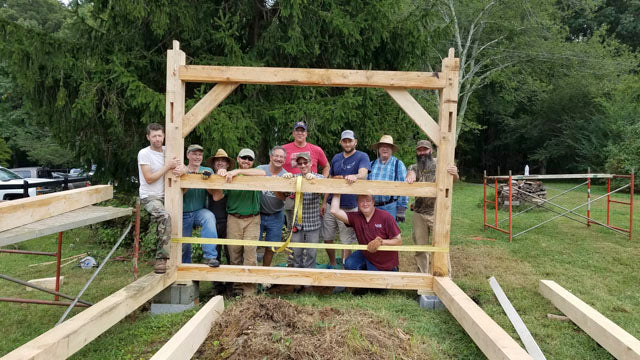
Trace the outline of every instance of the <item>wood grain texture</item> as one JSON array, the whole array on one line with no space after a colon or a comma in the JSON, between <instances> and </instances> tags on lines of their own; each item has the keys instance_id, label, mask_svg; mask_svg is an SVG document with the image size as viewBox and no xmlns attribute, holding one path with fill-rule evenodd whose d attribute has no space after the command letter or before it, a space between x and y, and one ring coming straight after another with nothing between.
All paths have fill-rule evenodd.
<instances>
[{"instance_id":1,"label":"wood grain texture","mask_svg":"<svg viewBox=\"0 0 640 360\"><path fill-rule=\"evenodd\" d=\"M224 281L248 283L263 283L297 285L326 286L338 286L368 288L399 289L410 290L431 290L433 285L433 278L429 274L386 271L357 271L347 270L292 268L253 266L235 266L225 265L215 268L200 264L183 264L178 267L177 280L218 281Z\"/></svg>"},{"instance_id":2,"label":"wood grain texture","mask_svg":"<svg viewBox=\"0 0 640 360\"><path fill-rule=\"evenodd\" d=\"M420 182L409 184L402 182L363 180L359 180L352 184L348 184L342 179L317 179L309 180L303 179L302 186L302 192L326 193L384 195L409 196L435 197L435 183L428 183ZM181 187L186 188L194 188L240 190L266 190L288 192L296 192L296 179L287 179L279 177L253 176L236 176L231 183L227 183L223 177L214 175L205 180L200 175L191 174L181 176Z\"/></svg>"},{"instance_id":3,"label":"wood grain texture","mask_svg":"<svg viewBox=\"0 0 640 360\"><path fill-rule=\"evenodd\" d=\"M64 191L38 196L7 201L0 203L0 231L3 231L61 214L113 198L113 187L109 185L97 185L72 190Z\"/></svg>"},{"instance_id":4,"label":"wood grain texture","mask_svg":"<svg viewBox=\"0 0 640 360\"><path fill-rule=\"evenodd\" d=\"M430 139L434 145L438 146L440 142L440 128L436 122L433 119L406 89L401 89L385 88L386 91L393 99Z\"/></svg>"},{"instance_id":5,"label":"wood grain texture","mask_svg":"<svg viewBox=\"0 0 640 360\"><path fill-rule=\"evenodd\" d=\"M261 84L311 86L360 87L431 89L441 89L445 86L446 81L442 74L433 72L412 72L390 71L320 69L298 68L247 67L227 66L215 66L189 65L179 67L179 80L190 82L205 82L209 83L230 82L246 84Z\"/></svg>"},{"instance_id":6,"label":"wood grain texture","mask_svg":"<svg viewBox=\"0 0 640 360\"><path fill-rule=\"evenodd\" d=\"M229 95L238 87L239 83L218 83L195 105L191 109L183 118L183 122L182 137L184 138L206 117Z\"/></svg>"},{"instance_id":7,"label":"wood grain texture","mask_svg":"<svg viewBox=\"0 0 640 360\"><path fill-rule=\"evenodd\" d=\"M496 359L533 359L530 355L492 319L448 277L434 277L433 282L434 290L436 294L450 312L476 344L487 358L491 360Z\"/></svg>"},{"instance_id":8,"label":"wood grain texture","mask_svg":"<svg viewBox=\"0 0 640 360\"><path fill-rule=\"evenodd\" d=\"M629 333L555 282L548 280L540 280L539 285L539 289L541 294L552 302L554 306L564 313L568 317L599 344L618 359L629 359L640 360L640 341Z\"/></svg>"}]
</instances>

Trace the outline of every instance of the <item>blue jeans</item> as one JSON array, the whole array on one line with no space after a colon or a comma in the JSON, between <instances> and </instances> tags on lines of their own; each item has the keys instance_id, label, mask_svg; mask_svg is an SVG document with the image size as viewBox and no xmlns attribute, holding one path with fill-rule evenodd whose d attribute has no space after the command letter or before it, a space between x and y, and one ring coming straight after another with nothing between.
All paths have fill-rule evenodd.
<instances>
[{"instance_id":1,"label":"blue jeans","mask_svg":"<svg viewBox=\"0 0 640 360\"><path fill-rule=\"evenodd\" d=\"M201 209L190 212L183 212L183 222L182 231L183 237L191 237L194 226L202 226L201 237L204 238L218 238L216 227L216 219L214 214L208 209ZM203 256L206 259L217 258L216 244L202 244ZM191 263L191 244L183 244L182 251L182 263Z\"/></svg>"},{"instance_id":2,"label":"blue jeans","mask_svg":"<svg viewBox=\"0 0 640 360\"><path fill-rule=\"evenodd\" d=\"M366 258L361 250L357 250L348 257L344 263L344 268L347 270L358 270L379 271L384 271L377 268L368 260ZM398 271L397 267L389 271Z\"/></svg>"},{"instance_id":3,"label":"blue jeans","mask_svg":"<svg viewBox=\"0 0 640 360\"><path fill-rule=\"evenodd\" d=\"M265 241L277 242L282 240L282 230L284 223L284 211L280 211L270 215L260 214L260 233L258 241L262 239L262 234L266 232Z\"/></svg>"},{"instance_id":4,"label":"blue jeans","mask_svg":"<svg viewBox=\"0 0 640 360\"><path fill-rule=\"evenodd\" d=\"M397 213L397 208L398 202L396 201L392 202L392 203L381 206L376 206L377 209L384 210L390 213L394 219L395 220Z\"/></svg>"}]
</instances>

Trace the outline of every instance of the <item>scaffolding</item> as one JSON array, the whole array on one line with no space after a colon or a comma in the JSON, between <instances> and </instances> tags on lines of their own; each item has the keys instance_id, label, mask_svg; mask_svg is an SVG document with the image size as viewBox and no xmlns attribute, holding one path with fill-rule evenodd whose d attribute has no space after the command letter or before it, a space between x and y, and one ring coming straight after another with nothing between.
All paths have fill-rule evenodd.
<instances>
[{"instance_id":1,"label":"scaffolding","mask_svg":"<svg viewBox=\"0 0 640 360\"><path fill-rule=\"evenodd\" d=\"M589 227L593 224L599 225L612 231L625 235L632 239L633 229L633 207L634 185L635 178L633 169L629 175L606 174L589 173L583 174L524 175L512 175L511 170L508 176L488 176L485 169L483 180L483 231L489 228L507 234L510 242L515 238L558 218L564 217L583 224ZM517 188L513 186L514 181L535 180L558 180L560 179L585 179L587 180L548 199L543 198ZM557 214L552 217L517 233L513 235L513 218L528 212L535 208L540 208ZM587 202L570 209L555 202L551 201L584 185L587 187ZM629 206L629 229L611 225L610 207L612 202ZM498 186L500 181L507 181L508 187L508 217L499 221L498 210L500 205L498 199ZM606 223L595 220L591 217L591 203L606 197ZM607 193L594 199L591 196L591 179L607 179ZM513 191L525 194L524 200L532 202L532 206L513 214ZM628 202L611 199L611 195L627 188L631 189ZM629 179L629 183L612 190L612 179ZM494 220L492 224L488 223L487 204L494 204ZM487 200L487 187L494 189L495 193L494 200ZM586 215L575 212L586 206ZM500 224L508 221L508 228L501 228ZM488 182L493 179L493 186Z\"/></svg>"}]
</instances>

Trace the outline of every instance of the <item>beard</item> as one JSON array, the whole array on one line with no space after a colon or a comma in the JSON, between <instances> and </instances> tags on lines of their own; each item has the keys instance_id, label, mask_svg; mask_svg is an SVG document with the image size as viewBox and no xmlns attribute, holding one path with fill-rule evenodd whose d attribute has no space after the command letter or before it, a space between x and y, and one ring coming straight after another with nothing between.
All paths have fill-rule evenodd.
<instances>
[{"instance_id":1,"label":"beard","mask_svg":"<svg viewBox=\"0 0 640 360\"><path fill-rule=\"evenodd\" d=\"M427 167L428 162L432 161L433 157L431 153L427 155L417 155L417 161L418 169L421 170L425 170Z\"/></svg>"}]
</instances>

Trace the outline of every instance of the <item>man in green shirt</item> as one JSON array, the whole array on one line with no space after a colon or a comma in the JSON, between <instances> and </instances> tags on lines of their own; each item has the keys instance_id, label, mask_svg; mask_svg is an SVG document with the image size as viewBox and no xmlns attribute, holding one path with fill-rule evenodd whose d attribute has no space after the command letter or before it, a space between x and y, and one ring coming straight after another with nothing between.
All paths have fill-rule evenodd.
<instances>
[{"instance_id":1,"label":"man in green shirt","mask_svg":"<svg viewBox=\"0 0 640 360\"><path fill-rule=\"evenodd\" d=\"M229 239L246 240L254 240L259 237L260 225L260 201L261 191L235 190L216 190L213 194L214 200L218 201L223 197L227 196L227 235ZM250 149L245 148L240 151L237 157L238 168L231 171L219 170L218 175L225 177L227 182L231 182L234 176L266 176L265 171L254 167L255 153ZM232 265L257 265L256 246L234 246L228 245ZM256 291L256 284L234 284L234 295L253 295Z\"/></svg>"},{"instance_id":2,"label":"man in green shirt","mask_svg":"<svg viewBox=\"0 0 640 360\"><path fill-rule=\"evenodd\" d=\"M214 190L196 189L183 189L183 210L182 231L183 237L190 237L195 226L202 226L201 238L217 238L216 221L215 215L211 211L206 208L206 197L207 192L213 194ZM188 147L186 155L188 162L188 166L180 168L182 173L201 173L205 171L213 173L212 169L201 166L203 159L203 148L199 145L193 144ZM217 267L221 264L217 258L217 250L215 244L203 244L202 246L204 263L212 267ZM182 253L182 263L191 263L191 244L183 244Z\"/></svg>"}]
</instances>

